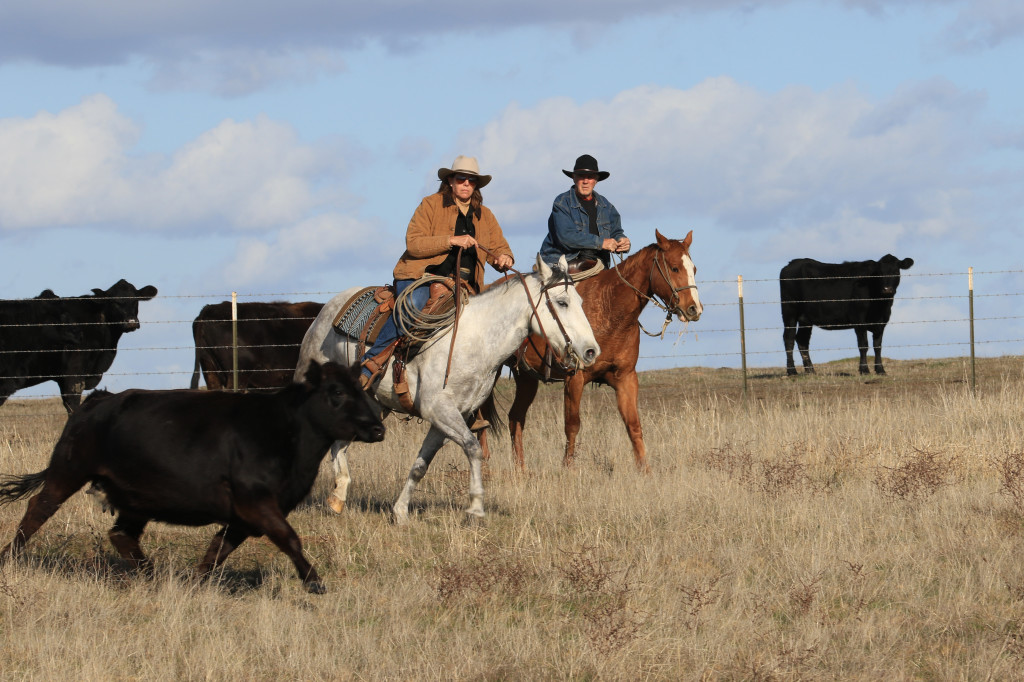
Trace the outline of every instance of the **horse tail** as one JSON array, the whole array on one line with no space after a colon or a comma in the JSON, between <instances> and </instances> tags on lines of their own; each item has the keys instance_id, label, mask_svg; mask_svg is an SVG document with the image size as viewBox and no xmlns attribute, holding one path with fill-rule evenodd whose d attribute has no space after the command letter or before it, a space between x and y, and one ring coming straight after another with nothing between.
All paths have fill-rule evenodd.
<instances>
[{"instance_id":1,"label":"horse tail","mask_svg":"<svg viewBox=\"0 0 1024 682\"><path fill-rule=\"evenodd\" d=\"M45 481L48 469L37 473L20 476L7 475L0 479L0 505L8 504L26 497L41 488Z\"/></svg>"},{"instance_id":2,"label":"horse tail","mask_svg":"<svg viewBox=\"0 0 1024 682\"><path fill-rule=\"evenodd\" d=\"M498 409L498 399L497 382L500 377L500 372L499 372L491 392L479 409L481 416L489 422L489 426L487 428L493 431L497 427L505 428L506 424L503 415L503 410Z\"/></svg>"}]
</instances>

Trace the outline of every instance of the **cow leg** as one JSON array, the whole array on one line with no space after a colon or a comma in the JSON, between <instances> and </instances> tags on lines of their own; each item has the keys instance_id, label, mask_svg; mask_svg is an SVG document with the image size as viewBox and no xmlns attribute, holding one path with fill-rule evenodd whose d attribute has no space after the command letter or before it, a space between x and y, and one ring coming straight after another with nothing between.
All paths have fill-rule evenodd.
<instances>
[{"instance_id":1,"label":"cow leg","mask_svg":"<svg viewBox=\"0 0 1024 682\"><path fill-rule=\"evenodd\" d=\"M869 374L869 370L867 362L868 343L867 340L867 328L858 325L855 329L857 340L859 355L859 374L864 375Z\"/></svg>"},{"instance_id":2,"label":"cow leg","mask_svg":"<svg viewBox=\"0 0 1024 682\"><path fill-rule=\"evenodd\" d=\"M126 512L122 512L117 518L108 535L110 541L122 558L130 562L136 570L143 570L149 573L153 572L153 565L150 559L146 557L139 544L139 540L149 519Z\"/></svg>"},{"instance_id":3,"label":"cow leg","mask_svg":"<svg viewBox=\"0 0 1024 682\"><path fill-rule=\"evenodd\" d=\"M331 445L331 462L335 477L335 487L328 499L328 506L336 513L342 513L347 499L347 491L351 480L348 464L347 451L352 442L348 441L337 441Z\"/></svg>"},{"instance_id":4,"label":"cow leg","mask_svg":"<svg viewBox=\"0 0 1024 682\"><path fill-rule=\"evenodd\" d=\"M197 566L196 571L199 577L204 577L217 567L246 539L252 535L247 529L243 529L236 526L224 526L213 538L204 557Z\"/></svg>"},{"instance_id":5,"label":"cow leg","mask_svg":"<svg viewBox=\"0 0 1024 682\"><path fill-rule=\"evenodd\" d=\"M884 330L884 326L878 326L872 333L872 339L874 352L875 366L875 373L878 375L885 375L886 373L883 366L882 357L882 338Z\"/></svg>"},{"instance_id":6,"label":"cow leg","mask_svg":"<svg viewBox=\"0 0 1024 682\"><path fill-rule=\"evenodd\" d=\"M532 374L524 372L514 374L515 384L515 396L508 414L508 426L517 468L521 471L525 471L523 435L527 413L538 392L539 379Z\"/></svg>"},{"instance_id":7,"label":"cow leg","mask_svg":"<svg viewBox=\"0 0 1024 682\"><path fill-rule=\"evenodd\" d=\"M275 500L269 495L251 503L236 502L235 511L239 517L258 532L263 534L276 546L291 559L294 566L307 591L314 594L324 594L326 589L314 567L304 556L301 541L294 529L288 522ZM225 535L225 540L230 539L230 529Z\"/></svg>"},{"instance_id":8,"label":"cow leg","mask_svg":"<svg viewBox=\"0 0 1024 682\"><path fill-rule=\"evenodd\" d=\"M809 353L809 343L813 329L813 325L801 325L797 330L795 336L805 373L815 374L815 370L811 361Z\"/></svg>"},{"instance_id":9,"label":"cow leg","mask_svg":"<svg viewBox=\"0 0 1024 682\"><path fill-rule=\"evenodd\" d=\"M85 383L82 381L66 381L62 379L58 383L61 393L62 402L69 415L80 406L82 393L85 389Z\"/></svg>"},{"instance_id":10,"label":"cow leg","mask_svg":"<svg viewBox=\"0 0 1024 682\"><path fill-rule=\"evenodd\" d=\"M60 507L68 498L84 486L86 480L74 480L58 481L48 475L42 489L29 500L25 513L15 532L14 538L0 552L0 562L10 556L19 556L28 541L39 529Z\"/></svg>"},{"instance_id":11,"label":"cow leg","mask_svg":"<svg viewBox=\"0 0 1024 682\"><path fill-rule=\"evenodd\" d=\"M416 459L411 469L406 483L400 495L393 506L394 519L396 523L401 524L408 522L410 504L412 495L428 469L432 460L445 441L446 435L433 424L422 444ZM471 496L472 494L472 471L471 473Z\"/></svg>"},{"instance_id":12,"label":"cow leg","mask_svg":"<svg viewBox=\"0 0 1024 682\"><path fill-rule=\"evenodd\" d=\"M571 467L575 454L576 440L581 427L581 423L579 414L583 388L585 384L583 372L578 372L565 380L563 394L564 428L566 439L565 453L563 459L563 466Z\"/></svg>"},{"instance_id":13,"label":"cow leg","mask_svg":"<svg viewBox=\"0 0 1024 682\"><path fill-rule=\"evenodd\" d=\"M646 459L646 450L638 408L638 400L639 384L635 369L606 375L606 379L615 391L618 410L621 416L632 444L636 467L644 473L650 473L650 467Z\"/></svg>"},{"instance_id":14,"label":"cow leg","mask_svg":"<svg viewBox=\"0 0 1024 682\"><path fill-rule=\"evenodd\" d=\"M783 339L786 357L786 363L787 375L797 375L793 354L793 351L797 328L795 322L791 325L784 325Z\"/></svg>"}]
</instances>

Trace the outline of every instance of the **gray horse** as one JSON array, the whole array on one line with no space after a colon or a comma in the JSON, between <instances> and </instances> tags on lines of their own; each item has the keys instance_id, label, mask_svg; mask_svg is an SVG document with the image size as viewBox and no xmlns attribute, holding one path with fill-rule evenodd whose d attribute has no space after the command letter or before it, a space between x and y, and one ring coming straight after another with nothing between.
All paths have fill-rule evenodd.
<instances>
[{"instance_id":1,"label":"gray horse","mask_svg":"<svg viewBox=\"0 0 1024 682\"><path fill-rule=\"evenodd\" d=\"M592 364L600 352L572 281L568 277L564 257L552 268L538 258L535 272L518 278L511 277L468 299L462 309L452 355L451 367L445 382L452 333L450 329L429 340L407 364L405 374L415 414L431 424L402 492L392 507L397 524L407 522L412 493L447 438L463 448L470 465L469 506L465 511L470 517L483 518L482 449L467 422L490 394L503 362L513 355L530 333L544 335L558 357L573 356L582 367ZM357 363L358 340L335 331L332 325L340 308L359 290L358 286L335 295L324 307L307 332L302 344L295 376L303 376L310 361ZM348 441L337 441L331 449L336 485L328 504L338 513L343 509L350 479L347 460ZM400 403L389 366L373 389L371 396L385 410L407 413Z\"/></svg>"}]
</instances>

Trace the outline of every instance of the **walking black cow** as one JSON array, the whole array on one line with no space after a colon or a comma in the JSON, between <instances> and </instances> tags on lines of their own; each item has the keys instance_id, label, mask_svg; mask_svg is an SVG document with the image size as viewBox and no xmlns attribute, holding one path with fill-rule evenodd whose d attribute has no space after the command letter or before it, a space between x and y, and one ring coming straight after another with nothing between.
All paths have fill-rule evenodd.
<instances>
[{"instance_id":1,"label":"walking black cow","mask_svg":"<svg viewBox=\"0 0 1024 682\"><path fill-rule=\"evenodd\" d=\"M307 301L298 303L282 302L249 302L237 304L238 390L247 390L277 388L287 385L292 379L299 356L299 351L304 335L323 307L323 303ZM190 387L198 388L201 370L208 389L217 390L232 387L233 353L232 310L230 300L204 306L192 324L195 347L195 365Z\"/></svg>"},{"instance_id":2,"label":"walking black cow","mask_svg":"<svg viewBox=\"0 0 1024 682\"><path fill-rule=\"evenodd\" d=\"M37 474L5 478L0 484L0 504L22 498L41 488L31 500L11 542L0 553L0 560L20 553L29 539L64 501L90 481L106 496L108 504L119 514L108 536L118 553L137 568L152 569L138 542L150 520L193 526L220 523L225 526L216 534L197 570L202 576L217 566L246 538L266 535L293 563L308 592L324 593L319 575L303 555L300 539L285 517L310 491L327 450L335 440L381 441L385 428L359 386L357 367L311 364L302 383L294 383L273 393L235 393L183 390L156 391L133 389L116 394L96 391L70 416L46 469Z\"/></svg>"},{"instance_id":3,"label":"walking black cow","mask_svg":"<svg viewBox=\"0 0 1024 682\"><path fill-rule=\"evenodd\" d=\"M829 329L855 329L860 356L859 373L868 375L867 350L867 332L871 331L874 350L876 374L885 374L881 349L883 332L890 317L895 294L900 281L900 271L910 268L914 262L911 258L899 259L888 253L880 259L837 264L823 263L810 259L796 259L781 269L780 276L781 307L788 375L796 375L793 353L794 339L798 345L805 372L813 374L814 370L809 354L809 343L813 326Z\"/></svg>"},{"instance_id":4,"label":"walking black cow","mask_svg":"<svg viewBox=\"0 0 1024 682\"><path fill-rule=\"evenodd\" d=\"M152 285L139 289L122 279L105 291L96 287L91 296L60 298L47 289L34 299L0 301L0 405L17 390L49 381L57 381L65 408L70 414L81 402L82 392L96 387L115 359L118 341L123 334L139 328L138 310L139 301L152 299L158 292Z\"/></svg>"}]
</instances>

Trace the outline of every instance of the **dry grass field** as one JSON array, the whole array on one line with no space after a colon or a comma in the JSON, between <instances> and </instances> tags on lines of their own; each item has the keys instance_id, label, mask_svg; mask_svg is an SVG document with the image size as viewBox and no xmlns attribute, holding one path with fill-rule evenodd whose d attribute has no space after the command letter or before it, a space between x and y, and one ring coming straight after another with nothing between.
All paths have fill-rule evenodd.
<instances>
[{"instance_id":1,"label":"dry grass field","mask_svg":"<svg viewBox=\"0 0 1024 682\"><path fill-rule=\"evenodd\" d=\"M105 538L111 519L84 493L74 496L29 544L25 557L0 568L0 669L4 680L283 680L542 679L599 680L1024 679L1024 360L1010 357L978 360L977 394L971 393L966 359L887 361L888 377L859 377L854 359L818 366L819 375L786 378L782 369L751 369L746 397L739 370L687 368L642 374L641 409L653 474L638 474L608 387L587 388L577 465L562 469L561 387L544 386L527 424L527 474L516 473L504 437L492 438L493 455L485 471L487 521L465 526L467 467L462 452L446 445L414 498L415 515L409 526L393 527L387 513L411 465L425 427L390 417L384 444L354 446L349 506L341 516L325 511L329 465L325 462L311 498L290 516L329 590L323 597L305 593L289 561L263 538L243 544L213 581L195 582L189 574L215 530L152 525L142 541L158 568L153 578L130 573ZM24 473L44 468L64 420L57 404L15 400L0 408L0 472ZM21 501L0 509L0 542L7 543L26 505Z\"/></svg>"}]
</instances>

